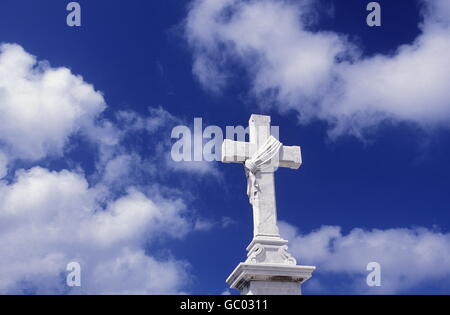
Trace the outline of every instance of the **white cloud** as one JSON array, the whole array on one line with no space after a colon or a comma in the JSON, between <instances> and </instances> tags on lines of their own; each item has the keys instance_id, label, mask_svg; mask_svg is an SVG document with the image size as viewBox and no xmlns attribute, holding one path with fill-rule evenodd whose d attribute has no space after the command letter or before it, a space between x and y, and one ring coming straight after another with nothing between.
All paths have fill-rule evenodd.
<instances>
[{"instance_id":1,"label":"white cloud","mask_svg":"<svg viewBox=\"0 0 450 315\"><path fill-rule=\"evenodd\" d=\"M90 283L94 287L98 287L96 291L105 292L109 294L168 294L181 293L178 289L186 286L190 279L187 273L189 267L185 262L177 261L172 259L165 261L159 261L152 257L145 255L143 251L135 251L131 252L127 250L115 260L109 259L103 264L96 265ZM138 270L143 272L135 272Z\"/></svg>"},{"instance_id":2,"label":"white cloud","mask_svg":"<svg viewBox=\"0 0 450 315\"><path fill-rule=\"evenodd\" d=\"M160 132L179 120L162 108L150 109L147 117L131 112L118 113L117 123L99 119L106 106L102 95L80 77L74 75L66 68L51 68L48 63L39 63L19 45L3 44L0 49L0 293L135 293L158 294L183 292L190 280L189 264L172 257L168 248L158 253L158 248L152 245L168 238L182 239L188 232L195 230L195 220L203 220L194 216L194 211L188 210L182 195L175 187L162 186L155 171L169 171L165 159L161 159L170 141L170 131L165 139ZM86 175L76 156L69 157L66 151L75 145L70 141L75 134L82 134L93 144L92 159L96 161L94 173ZM63 159L76 170L53 171L40 167L25 169L14 169L14 159L26 159L29 165L39 164L49 156ZM66 266L73 261L80 262L82 269L82 288L70 290L65 284ZM145 155L132 144L125 143L128 137L134 137L142 131L146 132L147 140L156 145ZM16 177L2 180L8 172Z\"/></svg>"},{"instance_id":3,"label":"white cloud","mask_svg":"<svg viewBox=\"0 0 450 315\"><path fill-rule=\"evenodd\" d=\"M446 234L424 228L404 229L372 230L355 229L344 235L339 227L333 226L325 226L306 235L299 234L295 227L283 222L280 226L283 236L290 240L290 251L298 260L302 264L312 264L318 267L317 273L328 274L332 273L347 275L351 277L352 290L359 293L399 293L441 280L450 279L450 234ZM382 288L370 289L366 284L367 273L366 268L369 262L377 262L381 264L382 272ZM325 284L313 283L313 287L317 287L323 292L327 292Z\"/></svg>"},{"instance_id":4,"label":"white cloud","mask_svg":"<svg viewBox=\"0 0 450 315\"><path fill-rule=\"evenodd\" d=\"M118 121L118 125L124 133L144 131L151 135L158 133L162 136L157 143L148 143L155 151L155 158L159 159L160 165L170 171L179 172L191 175L203 177L206 175L216 179L220 179L221 175L217 167L217 163L204 161L185 161L175 162L171 155L171 146L176 139L171 139L171 132L174 127L181 126L189 126L188 122L174 116L162 108L149 108L149 116L144 116L132 111L119 111L116 116ZM184 148L187 150L199 150L203 153L203 143L193 143L200 147ZM126 163L124 155L120 161L114 161L115 165L108 165L111 168L121 162ZM156 168L154 171L157 172Z\"/></svg>"},{"instance_id":5,"label":"white cloud","mask_svg":"<svg viewBox=\"0 0 450 315\"><path fill-rule=\"evenodd\" d=\"M103 187L90 187L83 175L67 171L53 172L40 168L34 168L27 171L19 171L13 184L1 183L0 190L0 282L0 293L21 292L26 288L38 293L61 293L67 290L65 283L66 265L73 260L81 263L83 284L79 292L86 293L122 293L126 292L147 293L176 293L184 287L188 274L188 265L172 258L158 259L144 254L143 247L145 243L166 236L180 238L191 229L190 224L184 216L185 206L181 200L173 200L154 195L150 197L136 190L131 190L123 197L115 200L106 194Z\"/></svg>"},{"instance_id":6,"label":"white cloud","mask_svg":"<svg viewBox=\"0 0 450 315\"><path fill-rule=\"evenodd\" d=\"M158 233L167 234L173 237L181 237L185 235L189 229L189 225L181 216L185 206L182 200L167 200L161 199L158 203L150 199L141 192L131 189L126 197L120 199L109 205L105 212L97 213L94 220L91 221L83 235L102 244L113 244L117 241L130 241L134 242L142 240L142 236L146 236L145 240L158 235Z\"/></svg>"},{"instance_id":7,"label":"white cloud","mask_svg":"<svg viewBox=\"0 0 450 315\"><path fill-rule=\"evenodd\" d=\"M103 176L102 181L106 184L111 185L117 182L123 182L126 178L127 174L129 174L133 171L131 169L133 164L140 158L134 155L124 154L120 154L111 159L106 162L103 172Z\"/></svg>"},{"instance_id":8,"label":"white cloud","mask_svg":"<svg viewBox=\"0 0 450 315\"><path fill-rule=\"evenodd\" d=\"M208 220L203 218L197 219L194 226L194 230L199 231L209 231L213 229L221 228L222 229L226 229L230 226L236 224L236 223L232 218L226 217L221 217L220 220Z\"/></svg>"},{"instance_id":9,"label":"white cloud","mask_svg":"<svg viewBox=\"0 0 450 315\"><path fill-rule=\"evenodd\" d=\"M317 118L327 121L330 126L330 135L339 135L343 133L358 135L386 120L414 122L424 127L448 124L450 117L450 94L446 83L450 81L450 61L446 54L450 49L450 13L448 1L442 0L437 1L423 0L425 5L423 9L424 22L420 25L421 33L413 43L399 47L394 54L364 57L359 48L342 35L332 32L311 31L310 26L317 22L313 12L318 9L312 1L289 1L273 0L253 1L231 0L194 0L186 21L186 34L194 53L194 73L205 87L220 91L231 76L229 63L239 63L250 73L252 93L263 106L274 103L281 112L292 109L297 111L302 122Z\"/></svg>"},{"instance_id":10,"label":"white cloud","mask_svg":"<svg viewBox=\"0 0 450 315\"><path fill-rule=\"evenodd\" d=\"M38 160L44 158L48 155L61 155L66 144L69 136L83 128L92 129L96 118L105 108L103 96L90 85L84 82L80 76L75 76L66 68L52 68L45 62L38 63L35 57L25 52L21 46L13 44L1 44L0 49L0 140L13 157L32 160Z\"/></svg>"},{"instance_id":11,"label":"white cloud","mask_svg":"<svg viewBox=\"0 0 450 315\"><path fill-rule=\"evenodd\" d=\"M7 168L8 160L6 156L6 155L1 152L0 153L0 180L7 175Z\"/></svg>"},{"instance_id":12,"label":"white cloud","mask_svg":"<svg viewBox=\"0 0 450 315\"><path fill-rule=\"evenodd\" d=\"M229 217L224 216L224 217L221 218L221 224L222 228L226 228L232 225L235 225L237 222L233 219Z\"/></svg>"},{"instance_id":13,"label":"white cloud","mask_svg":"<svg viewBox=\"0 0 450 315\"><path fill-rule=\"evenodd\" d=\"M172 127L181 122L181 120L171 114L162 107L156 108L148 108L149 114L150 115L146 116L140 115L133 111L119 111L116 115L119 124L122 130L131 131L140 131L145 130L150 133L155 133L155 132L172 125Z\"/></svg>"},{"instance_id":14,"label":"white cloud","mask_svg":"<svg viewBox=\"0 0 450 315\"><path fill-rule=\"evenodd\" d=\"M203 176L207 175L215 179L222 179L221 174L217 167L218 166L214 162L198 161L186 161L174 162L169 153L166 158L166 166L173 171L182 172L186 174L194 174L199 176Z\"/></svg>"},{"instance_id":15,"label":"white cloud","mask_svg":"<svg viewBox=\"0 0 450 315\"><path fill-rule=\"evenodd\" d=\"M214 222L203 219L198 219L195 223L194 229L198 231L207 231L211 230L214 226Z\"/></svg>"}]
</instances>

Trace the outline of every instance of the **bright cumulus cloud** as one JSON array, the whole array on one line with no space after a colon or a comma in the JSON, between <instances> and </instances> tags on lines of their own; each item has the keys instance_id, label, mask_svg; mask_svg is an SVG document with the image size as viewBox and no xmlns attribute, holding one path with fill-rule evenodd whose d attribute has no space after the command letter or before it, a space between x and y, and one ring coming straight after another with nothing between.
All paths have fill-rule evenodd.
<instances>
[{"instance_id":1,"label":"bright cumulus cloud","mask_svg":"<svg viewBox=\"0 0 450 315\"><path fill-rule=\"evenodd\" d=\"M49 154L54 155L61 155L70 135L81 130L88 131L93 125L96 118L106 107L102 94L96 91L79 76L75 76L66 68L51 68L46 62L37 62L36 58L26 52L21 46L13 44L1 44L0 49L0 141L14 157L31 160L36 160L44 158Z\"/></svg>"},{"instance_id":2,"label":"bright cumulus cloud","mask_svg":"<svg viewBox=\"0 0 450 315\"><path fill-rule=\"evenodd\" d=\"M115 123L100 118L106 107L102 94L66 68L53 68L46 62L40 62L17 44L1 44L0 50L0 293L126 293L159 294L184 292L190 279L189 264L172 256L169 251L151 252L156 240L180 239L195 228L195 219L175 187L166 187L151 176L155 169L164 169L165 163L157 164L157 152L152 160L124 146L122 142L131 133L144 131L157 138L155 131L165 125L171 118L170 114L161 109L150 110L149 117L132 116L144 123L122 126L123 118L118 117ZM94 147L95 172L89 175L75 160L72 168L55 171L38 165L48 157L66 159L67 149L74 135L82 135ZM82 287L73 289L66 285L67 265L73 261L81 264ZM26 169L15 169L14 165L17 160L24 160L32 166ZM139 180L144 173L150 180L140 186ZM153 139L161 143L161 139Z\"/></svg>"},{"instance_id":3,"label":"bright cumulus cloud","mask_svg":"<svg viewBox=\"0 0 450 315\"><path fill-rule=\"evenodd\" d=\"M425 228L374 230L354 229L347 234L342 233L341 228L336 226L325 226L308 234L302 234L290 224L283 222L281 228L283 236L290 240L290 250L301 264L312 264L318 267L317 273L324 275L333 273L349 276L351 280L346 280L345 284L341 285L341 294L345 290L355 293L401 293L413 288L432 283L440 279L445 283L450 279L450 235ZM376 262L380 264L382 273L382 286L378 288L371 288L366 285L366 278L369 273L366 269L369 262ZM327 288L316 283L316 289L327 292Z\"/></svg>"},{"instance_id":4,"label":"bright cumulus cloud","mask_svg":"<svg viewBox=\"0 0 450 315\"><path fill-rule=\"evenodd\" d=\"M387 55L364 56L358 46L343 35L328 31L311 31L311 24L316 22L310 16L311 10L315 10L314 3L308 0L296 1L267 0L259 1L226 0L194 0L185 23L187 38L193 50L194 58L193 72L204 86L214 91L220 91L233 76L229 69L230 63L239 64L248 71L252 87L251 94L264 105L273 104L281 111L296 110L302 123L317 118L329 123L331 136L349 133L358 136L383 121L406 121L418 124L423 127L447 125L450 120L450 92L447 85L450 80L450 60L447 53L450 49L450 8L447 0L423 0L422 14L424 21L420 25L421 33L413 43L399 47L393 54Z\"/></svg>"},{"instance_id":5,"label":"bright cumulus cloud","mask_svg":"<svg viewBox=\"0 0 450 315\"><path fill-rule=\"evenodd\" d=\"M29 292L44 293L63 293L68 289L65 285L65 267L71 261L79 262L82 266L83 284L80 292L93 293L121 293L125 292L146 293L175 293L181 287L187 276L185 263L171 259L159 261L144 254L143 244L161 235L176 237L183 236L188 230L188 224L183 218L184 204L179 200L153 200L139 192L131 190L124 197L101 204L105 197L101 187L90 187L83 175L67 171L53 172L37 167L27 171L19 171L13 184L8 185L3 183L0 187L0 253L0 292L19 292L24 288L28 288ZM160 273L164 270L164 278Z\"/></svg>"}]
</instances>

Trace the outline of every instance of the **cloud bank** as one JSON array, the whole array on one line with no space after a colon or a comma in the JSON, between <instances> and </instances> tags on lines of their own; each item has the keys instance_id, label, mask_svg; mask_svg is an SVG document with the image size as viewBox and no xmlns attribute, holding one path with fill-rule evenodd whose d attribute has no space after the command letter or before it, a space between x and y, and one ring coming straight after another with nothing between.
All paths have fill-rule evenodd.
<instances>
[{"instance_id":1,"label":"cloud bank","mask_svg":"<svg viewBox=\"0 0 450 315\"><path fill-rule=\"evenodd\" d=\"M446 283L450 277L450 235L424 228L404 229L373 230L369 231L357 228L344 235L338 226L325 226L308 234L300 234L297 229L288 223L282 222L280 226L283 236L290 240L290 251L298 260L302 264L312 264L318 267L317 274L322 275L347 275L350 280L346 279L339 289L339 293L381 293L385 294L402 293L419 286L439 282ZM371 288L366 285L366 278L369 273L366 268L370 262L377 262L381 265L382 277L382 286L378 288ZM313 283L311 289L321 292L331 292L324 280L323 284Z\"/></svg>"},{"instance_id":2,"label":"cloud bank","mask_svg":"<svg viewBox=\"0 0 450 315\"><path fill-rule=\"evenodd\" d=\"M420 25L421 33L413 43L399 47L390 55L365 56L359 47L344 35L329 31L313 31L315 3L308 1L292 1L272 0L254 1L232 0L194 0L185 23L186 37L192 48L194 57L193 72L203 86L216 92L222 90L233 76L230 65L239 65L245 69L250 79L251 87L250 93L261 106L274 105L279 111L295 110L303 124L317 118L328 123L330 136L349 134L360 136L383 122L411 122L425 128L447 125L450 120L450 93L448 87L450 80L450 60L447 56L450 49L450 12L448 0L421 0L423 21Z\"/></svg>"},{"instance_id":3,"label":"cloud bank","mask_svg":"<svg viewBox=\"0 0 450 315\"><path fill-rule=\"evenodd\" d=\"M170 140L170 133L160 133L162 128L168 128L175 118L161 108L150 110L146 117L132 112L117 114L114 122L102 118L107 107L101 93L67 68L52 68L48 62L39 62L19 45L1 44L0 51L0 293L56 294L65 293L100 294L109 293L166 294L183 292L188 288L191 277L189 263L174 258L168 249L162 250L156 244L182 239L188 232L197 231L195 222L202 220L188 206L183 194L176 188L165 184L161 174L174 170L165 163L165 147ZM70 288L66 285L67 265L71 262L81 263L81 288ZM92 159L94 170L89 173L78 160L80 156L70 153L80 142L92 150L83 157ZM152 152L141 152L126 140L130 138L137 139L144 135ZM64 162L62 169L43 168L49 158ZM15 167L17 161L24 161L31 167L23 169Z\"/></svg>"},{"instance_id":4,"label":"cloud bank","mask_svg":"<svg viewBox=\"0 0 450 315\"><path fill-rule=\"evenodd\" d=\"M144 253L143 244L163 235L179 238L189 231L189 225L182 216L185 206L181 200L169 200L153 195L151 199L139 191L131 190L123 197L113 200L103 200L105 193L101 187L90 187L83 175L68 171L54 172L38 167L32 169L19 171L13 184L1 183L0 188L0 253L0 293L67 293L65 268L68 263L74 261L82 265L82 287L75 293L177 293L188 276L187 265L174 259L158 260Z\"/></svg>"}]
</instances>

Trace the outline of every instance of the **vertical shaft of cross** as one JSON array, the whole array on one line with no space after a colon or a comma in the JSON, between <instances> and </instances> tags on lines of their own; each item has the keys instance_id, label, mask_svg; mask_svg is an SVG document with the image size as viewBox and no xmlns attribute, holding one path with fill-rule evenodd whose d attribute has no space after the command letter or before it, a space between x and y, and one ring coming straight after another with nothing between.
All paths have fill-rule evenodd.
<instances>
[{"instance_id":1,"label":"vertical shaft of cross","mask_svg":"<svg viewBox=\"0 0 450 315\"><path fill-rule=\"evenodd\" d=\"M276 198L275 189L274 168L267 168L260 171L255 175L258 183L258 190L253 200L254 235L255 238L262 237L279 237L279 231L277 225L277 219ZM252 115L249 122L250 136L250 143L254 144L258 150L262 146L271 135L271 122L269 116Z\"/></svg>"}]
</instances>

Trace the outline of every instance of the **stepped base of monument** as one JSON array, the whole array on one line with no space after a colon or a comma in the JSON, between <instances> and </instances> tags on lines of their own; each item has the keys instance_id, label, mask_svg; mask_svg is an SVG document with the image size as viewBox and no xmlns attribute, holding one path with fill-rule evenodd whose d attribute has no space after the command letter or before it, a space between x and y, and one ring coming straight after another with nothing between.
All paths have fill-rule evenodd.
<instances>
[{"instance_id":1,"label":"stepped base of monument","mask_svg":"<svg viewBox=\"0 0 450 315\"><path fill-rule=\"evenodd\" d=\"M301 295L301 285L311 277L315 267L309 266L288 265L280 264L266 264L240 263L227 280L231 288L239 290L242 295Z\"/></svg>"}]
</instances>

